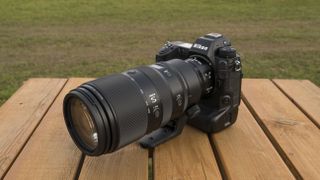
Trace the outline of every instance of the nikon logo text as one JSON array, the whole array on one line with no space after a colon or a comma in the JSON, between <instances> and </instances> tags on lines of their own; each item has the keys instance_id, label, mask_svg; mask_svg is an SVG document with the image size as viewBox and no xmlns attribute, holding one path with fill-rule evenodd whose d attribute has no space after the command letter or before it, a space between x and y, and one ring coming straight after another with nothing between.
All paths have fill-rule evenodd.
<instances>
[{"instance_id":1,"label":"nikon logo text","mask_svg":"<svg viewBox=\"0 0 320 180\"><path fill-rule=\"evenodd\" d=\"M198 49L205 50L205 51L208 50L208 47L204 46L200 44L194 44L193 47Z\"/></svg>"}]
</instances>

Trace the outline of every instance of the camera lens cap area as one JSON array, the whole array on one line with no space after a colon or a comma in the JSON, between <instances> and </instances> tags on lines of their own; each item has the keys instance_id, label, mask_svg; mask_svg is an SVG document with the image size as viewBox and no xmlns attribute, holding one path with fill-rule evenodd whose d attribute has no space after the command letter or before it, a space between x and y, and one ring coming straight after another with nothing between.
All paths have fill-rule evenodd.
<instances>
[{"instance_id":1,"label":"camera lens cap area","mask_svg":"<svg viewBox=\"0 0 320 180\"><path fill-rule=\"evenodd\" d=\"M226 47L219 48L218 52L218 56L224 58L232 58L236 57L236 49L229 46L224 46Z\"/></svg>"}]
</instances>

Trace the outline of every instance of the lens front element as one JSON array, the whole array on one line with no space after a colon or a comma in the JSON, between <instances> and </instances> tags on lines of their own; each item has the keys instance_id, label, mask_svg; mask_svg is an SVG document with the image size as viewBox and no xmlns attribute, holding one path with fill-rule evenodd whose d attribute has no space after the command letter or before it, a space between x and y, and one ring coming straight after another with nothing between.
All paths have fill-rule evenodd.
<instances>
[{"instance_id":1,"label":"lens front element","mask_svg":"<svg viewBox=\"0 0 320 180\"><path fill-rule=\"evenodd\" d=\"M72 98L70 101L70 107L71 115L72 127L75 131L75 132L79 139L81 139L82 143L90 150L94 150L98 145L98 134L94 123L88 109L84 103L81 100L77 98Z\"/></svg>"}]
</instances>

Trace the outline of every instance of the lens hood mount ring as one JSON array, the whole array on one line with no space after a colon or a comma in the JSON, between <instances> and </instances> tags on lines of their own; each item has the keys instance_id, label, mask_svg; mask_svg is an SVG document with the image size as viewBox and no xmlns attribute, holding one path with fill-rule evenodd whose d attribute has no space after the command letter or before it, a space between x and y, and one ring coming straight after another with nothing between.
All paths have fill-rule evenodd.
<instances>
[{"instance_id":1,"label":"lens hood mount ring","mask_svg":"<svg viewBox=\"0 0 320 180\"><path fill-rule=\"evenodd\" d=\"M64 99L64 104L63 108L65 120L69 133L77 146L80 149L86 154L90 156L102 155L110 142L110 138L111 136L107 134L110 131L106 131L105 126L109 126L108 124L106 125L103 120L104 117L102 108L99 105L96 99L90 92L83 88L78 88L74 90L73 90L66 95ZM97 129L98 141L97 147L93 149L88 148L84 143L79 136L77 131L73 127L73 120L70 111L71 106L70 101L72 98L76 98L83 102L86 106L87 107L92 118L94 124Z\"/></svg>"}]
</instances>

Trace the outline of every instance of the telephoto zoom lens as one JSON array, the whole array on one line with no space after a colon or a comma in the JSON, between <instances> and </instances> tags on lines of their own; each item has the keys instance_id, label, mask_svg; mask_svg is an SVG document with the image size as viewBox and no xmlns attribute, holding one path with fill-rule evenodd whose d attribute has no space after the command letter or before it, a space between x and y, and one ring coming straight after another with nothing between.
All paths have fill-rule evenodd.
<instances>
[{"instance_id":1,"label":"telephoto zoom lens","mask_svg":"<svg viewBox=\"0 0 320 180\"><path fill-rule=\"evenodd\" d=\"M203 95L210 94L213 87L213 72L210 66L204 61L190 58L186 60L175 59L147 66L144 66L129 70L125 72L104 77L88 82L69 92L64 99L64 114L65 120L68 130L76 145L87 155L96 156L107 153L113 152L124 146L165 125L171 120L175 119L183 114L187 108L197 103Z\"/></svg>"}]
</instances>

